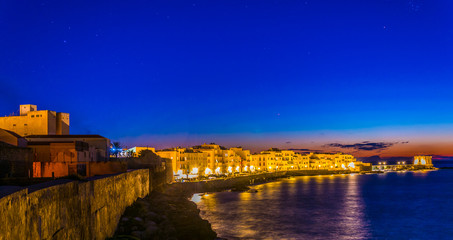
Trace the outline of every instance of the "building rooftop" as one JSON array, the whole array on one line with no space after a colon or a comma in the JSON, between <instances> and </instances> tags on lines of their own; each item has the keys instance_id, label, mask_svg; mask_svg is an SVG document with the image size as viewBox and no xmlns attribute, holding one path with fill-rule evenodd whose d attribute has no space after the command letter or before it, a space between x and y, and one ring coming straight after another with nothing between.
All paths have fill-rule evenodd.
<instances>
[{"instance_id":1,"label":"building rooftop","mask_svg":"<svg viewBox=\"0 0 453 240\"><path fill-rule=\"evenodd\" d=\"M23 137L21 136L16 133L15 132L0 128L0 130L2 130L14 136L14 137L21 138Z\"/></svg>"}]
</instances>

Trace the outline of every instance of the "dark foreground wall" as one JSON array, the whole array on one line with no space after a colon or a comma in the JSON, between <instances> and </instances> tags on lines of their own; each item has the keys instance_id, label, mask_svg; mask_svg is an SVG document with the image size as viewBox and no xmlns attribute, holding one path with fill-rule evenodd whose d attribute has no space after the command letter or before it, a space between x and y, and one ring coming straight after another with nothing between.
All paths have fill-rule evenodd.
<instances>
[{"instance_id":1,"label":"dark foreground wall","mask_svg":"<svg viewBox=\"0 0 453 240\"><path fill-rule=\"evenodd\" d=\"M149 169L140 169L112 176L93 178L86 182L82 182L66 180L59 180L29 187L5 196L0 195L0 239L103 239L113 235L120 218L126 207L130 205L138 198L142 198L149 194Z\"/></svg>"}]
</instances>

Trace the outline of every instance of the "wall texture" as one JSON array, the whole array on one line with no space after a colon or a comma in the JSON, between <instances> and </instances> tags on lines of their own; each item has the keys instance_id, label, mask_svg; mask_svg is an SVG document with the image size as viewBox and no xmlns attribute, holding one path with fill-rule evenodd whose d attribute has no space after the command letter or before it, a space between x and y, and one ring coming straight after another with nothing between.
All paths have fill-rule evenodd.
<instances>
[{"instance_id":1,"label":"wall texture","mask_svg":"<svg viewBox=\"0 0 453 240\"><path fill-rule=\"evenodd\" d=\"M7 177L27 177L31 176L32 172L32 153L31 149L20 147L13 146L2 142L0 142L0 178Z\"/></svg>"},{"instance_id":2,"label":"wall texture","mask_svg":"<svg viewBox=\"0 0 453 240\"><path fill-rule=\"evenodd\" d=\"M103 239L113 235L120 218L125 208L133 203L137 198L146 196L149 192L150 175L148 169L140 169L116 175L104 177L95 177L86 182L82 182L66 180L59 180L29 187L0 198L0 240L7 239Z\"/></svg>"}]
</instances>

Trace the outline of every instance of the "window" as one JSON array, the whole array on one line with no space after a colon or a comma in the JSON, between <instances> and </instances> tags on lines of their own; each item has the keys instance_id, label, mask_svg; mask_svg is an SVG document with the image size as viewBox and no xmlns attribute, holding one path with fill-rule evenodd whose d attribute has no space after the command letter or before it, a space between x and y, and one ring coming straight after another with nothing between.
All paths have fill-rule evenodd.
<instances>
[{"instance_id":1,"label":"window","mask_svg":"<svg viewBox=\"0 0 453 240\"><path fill-rule=\"evenodd\" d=\"M24 124L24 126L29 126L26 124Z\"/></svg>"},{"instance_id":2,"label":"window","mask_svg":"<svg viewBox=\"0 0 453 240\"><path fill-rule=\"evenodd\" d=\"M13 124L13 127L17 126L15 125L17 124Z\"/></svg>"}]
</instances>

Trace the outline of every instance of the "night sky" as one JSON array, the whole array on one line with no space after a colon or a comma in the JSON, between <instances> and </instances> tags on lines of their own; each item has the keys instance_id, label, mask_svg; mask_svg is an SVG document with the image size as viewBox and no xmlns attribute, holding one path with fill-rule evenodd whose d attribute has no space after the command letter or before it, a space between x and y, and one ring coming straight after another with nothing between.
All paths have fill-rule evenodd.
<instances>
[{"instance_id":1,"label":"night sky","mask_svg":"<svg viewBox=\"0 0 453 240\"><path fill-rule=\"evenodd\" d=\"M360 156L407 156L419 154L453 155L453 1L420 0L292 1L173 1L42 1L0 0L0 115L7 115L18 111L19 104L37 104L39 108L71 113L71 134L100 134L129 147L140 145L160 148L214 142L230 147L239 145L257 151L272 147L350 152Z\"/></svg>"}]
</instances>

